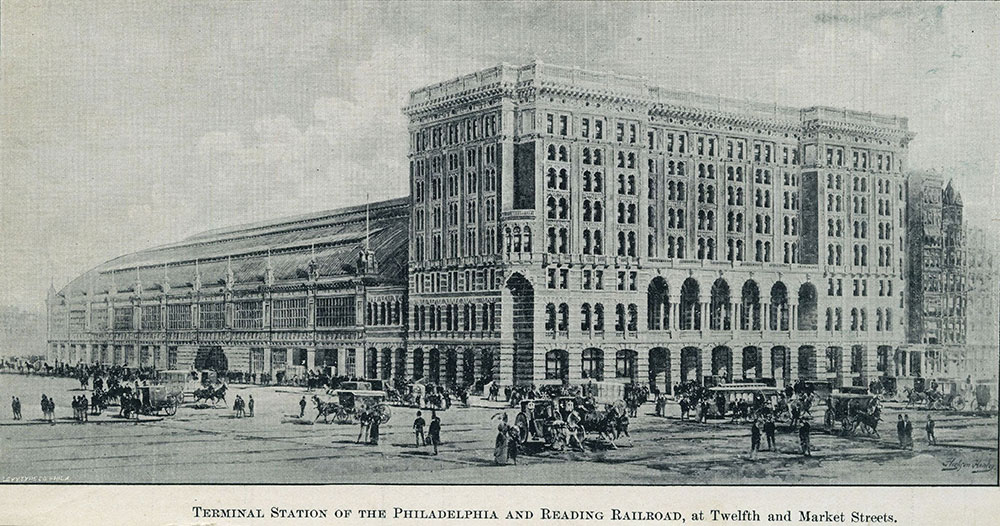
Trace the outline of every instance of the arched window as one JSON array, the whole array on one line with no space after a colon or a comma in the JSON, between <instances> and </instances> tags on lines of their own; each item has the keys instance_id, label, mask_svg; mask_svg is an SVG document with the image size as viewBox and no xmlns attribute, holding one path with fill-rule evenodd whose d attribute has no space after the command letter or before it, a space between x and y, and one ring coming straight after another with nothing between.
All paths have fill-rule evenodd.
<instances>
[{"instance_id":1,"label":"arched window","mask_svg":"<svg viewBox=\"0 0 1000 526\"><path fill-rule=\"evenodd\" d=\"M568 332L569 322L569 309L567 303L561 303L558 310L559 314L558 330L561 332Z\"/></svg>"},{"instance_id":2,"label":"arched window","mask_svg":"<svg viewBox=\"0 0 1000 526\"><path fill-rule=\"evenodd\" d=\"M590 303L584 303L581 307L581 330L583 333L587 333L590 331L593 322L592 317L592 311Z\"/></svg>"},{"instance_id":3,"label":"arched window","mask_svg":"<svg viewBox=\"0 0 1000 526\"><path fill-rule=\"evenodd\" d=\"M694 278L687 278L683 283L681 289L679 320L680 325L679 330L701 330L701 316L699 298L699 284Z\"/></svg>"},{"instance_id":4,"label":"arched window","mask_svg":"<svg viewBox=\"0 0 1000 526\"><path fill-rule=\"evenodd\" d=\"M582 378L587 379L592 379L598 381L603 380L603 372L604 368L603 359L603 351L595 348L588 348L583 351L582 362Z\"/></svg>"},{"instance_id":5,"label":"arched window","mask_svg":"<svg viewBox=\"0 0 1000 526\"><path fill-rule=\"evenodd\" d=\"M568 377L568 353L564 350L553 350L546 353L545 358L546 362L545 378L549 380L566 380Z\"/></svg>"},{"instance_id":6,"label":"arched window","mask_svg":"<svg viewBox=\"0 0 1000 526\"><path fill-rule=\"evenodd\" d=\"M630 350L621 350L616 353L616 378L627 378L634 379L636 375L636 370L637 352Z\"/></svg>"},{"instance_id":7,"label":"arched window","mask_svg":"<svg viewBox=\"0 0 1000 526\"><path fill-rule=\"evenodd\" d=\"M638 312L636 304L628 304L628 325L627 327L629 332L636 332L638 329Z\"/></svg>"},{"instance_id":8,"label":"arched window","mask_svg":"<svg viewBox=\"0 0 1000 526\"><path fill-rule=\"evenodd\" d=\"M550 144L547 149L547 159L550 160L555 161L556 159L556 150L555 146Z\"/></svg>"},{"instance_id":9,"label":"arched window","mask_svg":"<svg viewBox=\"0 0 1000 526\"><path fill-rule=\"evenodd\" d=\"M552 303L546 304L546 319L545 330L551 332L555 331L556 325L556 306Z\"/></svg>"},{"instance_id":10,"label":"arched window","mask_svg":"<svg viewBox=\"0 0 1000 526\"><path fill-rule=\"evenodd\" d=\"M626 311L625 306L620 303L616 305L616 321L615 330L620 333L624 332L627 324Z\"/></svg>"},{"instance_id":11,"label":"arched window","mask_svg":"<svg viewBox=\"0 0 1000 526\"><path fill-rule=\"evenodd\" d=\"M603 192L603 180L601 172L594 172L594 186L593 190L596 192Z\"/></svg>"}]
</instances>

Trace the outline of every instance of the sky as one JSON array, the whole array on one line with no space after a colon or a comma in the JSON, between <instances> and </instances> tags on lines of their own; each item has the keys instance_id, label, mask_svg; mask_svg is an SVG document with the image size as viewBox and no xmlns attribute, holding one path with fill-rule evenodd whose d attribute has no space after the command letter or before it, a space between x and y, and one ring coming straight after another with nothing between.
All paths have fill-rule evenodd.
<instances>
[{"instance_id":1,"label":"sky","mask_svg":"<svg viewBox=\"0 0 1000 526\"><path fill-rule=\"evenodd\" d=\"M84 271L116 256L180 239L204 230L406 195L408 137L401 109L412 89L501 63L543 62L639 76L666 87L801 107L825 105L906 116L916 137L910 145L909 167L936 170L957 182L971 223L999 230L995 185L1000 173L1000 9L994 4L655 3L207 2L0 2L0 303L41 309L50 283L58 289Z\"/></svg>"}]
</instances>

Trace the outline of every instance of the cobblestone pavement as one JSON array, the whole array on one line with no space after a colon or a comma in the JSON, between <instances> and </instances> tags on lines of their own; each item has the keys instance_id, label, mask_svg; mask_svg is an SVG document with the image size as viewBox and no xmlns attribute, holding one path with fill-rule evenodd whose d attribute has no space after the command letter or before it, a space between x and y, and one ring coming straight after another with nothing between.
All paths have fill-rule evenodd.
<instances>
[{"instance_id":1,"label":"cobblestone pavement","mask_svg":"<svg viewBox=\"0 0 1000 526\"><path fill-rule=\"evenodd\" d=\"M643 484L997 484L997 416L936 412L938 446L927 445L923 430L927 412L887 404L879 438L843 437L814 428L812 458L800 457L795 433L779 429L777 451L762 451L756 460L748 459L749 426L719 422L704 424L678 420L676 406L668 406L668 418L653 416L653 404L645 404L631 424L632 440L622 439L617 450L596 446L585 452L545 452L520 456L518 466L497 467L491 462L498 412L505 411L513 418L514 410L488 406L477 400L471 408L454 408L441 412L443 444L435 457L429 447L415 447L411 427L416 410L394 406L379 446L356 444L359 426L313 423L316 413L310 400L305 419L298 418L298 400L313 395L300 388L230 386L229 407L201 408L186 403L175 416L128 422L107 413L82 425L71 419L71 397L82 393L74 380L1 374L0 397L7 401L0 410L0 474L6 481L154 483L346 483ZM901 410L914 421L914 451L902 450L896 446L895 420ZM256 399L256 417L235 419L231 406L236 394ZM38 401L43 392L57 399L56 425L42 423ZM9 402L12 394L21 398L25 420L13 422Z\"/></svg>"}]
</instances>

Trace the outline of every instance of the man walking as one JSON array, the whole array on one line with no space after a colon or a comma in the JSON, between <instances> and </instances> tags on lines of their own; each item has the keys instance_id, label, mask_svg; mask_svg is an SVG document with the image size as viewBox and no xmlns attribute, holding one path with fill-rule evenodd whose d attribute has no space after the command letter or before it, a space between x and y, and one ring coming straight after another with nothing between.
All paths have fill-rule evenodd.
<instances>
[{"instance_id":1,"label":"man walking","mask_svg":"<svg viewBox=\"0 0 1000 526\"><path fill-rule=\"evenodd\" d=\"M776 428L775 423L773 417L768 417L765 421L763 427L767 442L768 451L772 451L776 449L775 445L775 434Z\"/></svg>"},{"instance_id":2,"label":"man walking","mask_svg":"<svg viewBox=\"0 0 1000 526\"><path fill-rule=\"evenodd\" d=\"M756 460L756 455L760 448L761 431L756 418L751 425L751 439L750 460Z\"/></svg>"},{"instance_id":3,"label":"man walking","mask_svg":"<svg viewBox=\"0 0 1000 526\"><path fill-rule=\"evenodd\" d=\"M930 445L936 445L935 428L935 423L931 415L928 415L927 421L925 425L928 443Z\"/></svg>"},{"instance_id":4,"label":"man walking","mask_svg":"<svg viewBox=\"0 0 1000 526\"><path fill-rule=\"evenodd\" d=\"M253 417L254 415L254 400L252 396L253 395L248 395L248 400L247 404L248 412L247 416L249 417Z\"/></svg>"},{"instance_id":5,"label":"man walking","mask_svg":"<svg viewBox=\"0 0 1000 526\"><path fill-rule=\"evenodd\" d=\"M415 435L415 439L417 447L424 445L425 441L424 431L424 427L426 423L422 416L421 411L417 411L415 421L414 419L413 428Z\"/></svg>"},{"instance_id":6,"label":"man walking","mask_svg":"<svg viewBox=\"0 0 1000 526\"><path fill-rule=\"evenodd\" d=\"M16 397L12 396L12 400L11 404L13 416L14 421L15 420L19 420L19 407L18 401Z\"/></svg>"},{"instance_id":7,"label":"man walking","mask_svg":"<svg viewBox=\"0 0 1000 526\"><path fill-rule=\"evenodd\" d=\"M811 427L808 420L803 420L799 431L800 447L801 451L804 456L811 456L810 447L810 437Z\"/></svg>"},{"instance_id":8,"label":"man walking","mask_svg":"<svg viewBox=\"0 0 1000 526\"><path fill-rule=\"evenodd\" d=\"M440 443L440 436L441 422L435 411L432 411L432 415L429 430L429 438L433 447L434 455L438 455L438 446Z\"/></svg>"},{"instance_id":9,"label":"man walking","mask_svg":"<svg viewBox=\"0 0 1000 526\"><path fill-rule=\"evenodd\" d=\"M299 418L300 418L304 417L305 407L306 409L307 403L304 395L302 397L299 402L300 412Z\"/></svg>"},{"instance_id":10,"label":"man walking","mask_svg":"<svg viewBox=\"0 0 1000 526\"><path fill-rule=\"evenodd\" d=\"M903 414L898 415L897 428L897 436L900 448L902 449L906 447L905 438L905 423L903 419Z\"/></svg>"}]
</instances>

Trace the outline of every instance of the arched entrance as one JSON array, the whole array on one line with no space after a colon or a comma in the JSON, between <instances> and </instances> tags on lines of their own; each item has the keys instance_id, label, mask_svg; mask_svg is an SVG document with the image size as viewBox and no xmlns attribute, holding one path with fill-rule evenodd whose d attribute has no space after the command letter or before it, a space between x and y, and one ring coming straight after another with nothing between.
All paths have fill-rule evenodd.
<instances>
[{"instance_id":1,"label":"arched entrance","mask_svg":"<svg viewBox=\"0 0 1000 526\"><path fill-rule=\"evenodd\" d=\"M195 357L195 369L201 370L205 369L220 372L228 371L228 360L221 346L206 346L199 347Z\"/></svg>"},{"instance_id":2,"label":"arched entrance","mask_svg":"<svg viewBox=\"0 0 1000 526\"><path fill-rule=\"evenodd\" d=\"M533 383L533 341L534 297L533 288L529 281L522 275L514 272L507 281L506 291L510 294L510 302L503 302L512 306L512 326L511 330L513 347L513 375L512 382L516 385L528 385Z\"/></svg>"},{"instance_id":3,"label":"arched entrance","mask_svg":"<svg viewBox=\"0 0 1000 526\"><path fill-rule=\"evenodd\" d=\"M789 385L791 377L791 370L789 366L790 351L787 347L779 346L774 346L771 351L771 365L770 363L772 377L775 379L775 385L780 386Z\"/></svg>"},{"instance_id":4,"label":"arched entrance","mask_svg":"<svg viewBox=\"0 0 1000 526\"><path fill-rule=\"evenodd\" d=\"M424 353L422 348L416 348L413 352L413 379L416 380L423 378L425 373L424 368Z\"/></svg>"},{"instance_id":5,"label":"arched entrance","mask_svg":"<svg viewBox=\"0 0 1000 526\"><path fill-rule=\"evenodd\" d=\"M381 379L386 380L390 379L392 375L392 350L388 348L384 348L382 352L380 368L381 372Z\"/></svg>"},{"instance_id":6,"label":"arched entrance","mask_svg":"<svg viewBox=\"0 0 1000 526\"><path fill-rule=\"evenodd\" d=\"M682 383L693 381L701 384L703 381L701 358L701 349L694 347L684 347L681 352L681 364L680 375Z\"/></svg>"},{"instance_id":7,"label":"arched entrance","mask_svg":"<svg viewBox=\"0 0 1000 526\"><path fill-rule=\"evenodd\" d=\"M472 349L464 349L462 356L462 384L465 386L471 386L476 383L475 372L475 351Z\"/></svg>"},{"instance_id":8,"label":"arched entrance","mask_svg":"<svg viewBox=\"0 0 1000 526\"><path fill-rule=\"evenodd\" d=\"M406 380L406 353L405 349L399 348L395 352L395 360L394 367L396 379L397 378L401 380Z\"/></svg>"},{"instance_id":9,"label":"arched entrance","mask_svg":"<svg viewBox=\"0 0 1000 526\"><path fill-rule=\"evenodd\" d=\"M670 368L669 353L668 349L662 347L658 347L650 350L648 354L648 375L649 387L652 392L659 392L669 394L672 392L670 381Z\"/></svg>"},{"instance_id":10,"label":"arched entrance","mask_svg":"<svg viewBox=\"0 0 1000 526\"><path fill-rule=\"evenodd\" d=\"M446 353L445 370L445 384L450 386L457 384L458 379L457 375L458 355L457 351L453 349L449 349Z\"/></svg>"},{"instance_id":11,"label":"arched entrance","mask_svg":"<svg viewBox=\"0 0 1000 526\"><path fill-rule=\"evenodd\" d=\"M743 379L753 379L757 380L762 378L762 371L763 367L762 360L762 354L760 348L753 346L747 346L742 351L742 357Z\"/></svg>"},{"instance_id":12,"label":"arched entrance","mask_svg":"<svg viewBox=\"0 0 1000 526\"><path fill-rule=\"evenodd\" d=\"M429 350L428 370L427 374L429 381L436 384L440 384L440 375L441 363L440 350L436 348Z\"/></svg>"},{"instance_id":13,"label":"arched entrance","mask_svg":"<svg viewBox=\"0 0 1000 526\"><path fill-rule=\"evenodd\" d=\"M731 382L733 378L732 374L733 362L732 352L730 348L724 346L720 346L713 349L712 354L712 375L720 377L723 382Z\"/></svg>"}]
</instances>

